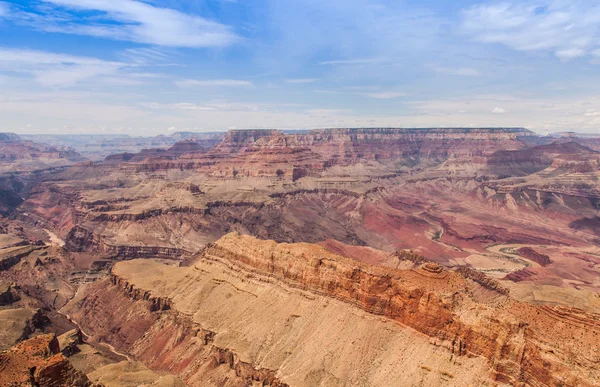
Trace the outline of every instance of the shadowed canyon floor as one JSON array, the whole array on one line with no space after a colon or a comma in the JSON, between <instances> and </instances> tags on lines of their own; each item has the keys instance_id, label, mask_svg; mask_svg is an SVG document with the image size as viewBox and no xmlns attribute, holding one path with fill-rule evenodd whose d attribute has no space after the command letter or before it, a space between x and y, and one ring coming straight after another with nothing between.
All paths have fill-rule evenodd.
<instances>
[{"instance_id":1,"label":"shadowed canyon floor","mask_svg":"<svg viewBox=\"0 0 600 387\"><path fill-rule=\"evenodd\" d=\"M41 333L59 336L78 328L84 333L76 354L65 354L75 369L85 373L92 384L116 385L196 386L479 385L583 386L598 384L600 289L600 147L595 137L542 137L520 128L443 129L332 129L291 132L271 130L239 130L221 134L198 135L187 133L156 139L132 139L119 146L118 139L73 139L52 138L53 146L35 144L7 134L0 141L14 156L29 148L30 156L4 159L0 190L0 325L5 327L3 351ZM121 149L128 153L108 155L103 161L85 161L65 144L75 146L83 154L97 160L97 149Z\"/></svg>"}]
</instances>

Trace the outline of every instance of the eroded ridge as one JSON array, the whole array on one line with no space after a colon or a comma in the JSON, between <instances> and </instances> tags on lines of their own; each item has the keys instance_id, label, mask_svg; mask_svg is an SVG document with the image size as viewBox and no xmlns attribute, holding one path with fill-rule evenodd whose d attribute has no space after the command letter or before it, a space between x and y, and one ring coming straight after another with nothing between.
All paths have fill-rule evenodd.
<instances>
[{"instance_id":1,"label":"eroded ridge","mask_svg":"<svg viewBox=\"0 0 600 387\"><path fill-rule=\"evenodd\" d=\"M398 270L372 266L330 253L319 246L307 244L279 244L233 233L208 246L193 267L179 268L141 260L117 263L109 283L102 281L88 287L83 299L73 301L66 309L90 335L130 354L151 368L178 374L190 384L229 385L224 380L259 380L265 385L372 385L399 379L434 385L493 385L493 381L513 384L593 386L599 383L598 324L586 324L599 317L575 310L533 306L515 301L478 277L474 279L456 272L424 264L412 270Z\"/></svg>"},{"instance_id":2,"label":"eroded ridge","mask_svg":"<svg viewBox=\"0 0 600 387\"><path fill-rule=\"evenodd\" d=\"M476 277L450 272L439 272L437 277L428 276L426 280L420 278L420 272L433 272L426 264L415 271L400 271L361 264L323 251L313 246L301 244L279 244L230 233L210 247L205 254L209 256L220 257L295 284L359 306L363 310L395 320L429 336L444 341L451 341L454 355L483 355L489 360L496 380L513 384L524 382L534 385L558 385L565 382L580 385L593 385L599 381L597 372L593 370L600 360L598 348L600 328L597 323L599 316L568 308L539 307L514 301L505 295L509 293L503 288L490 289L506 296L483 303L473 296L480 286L490 290L489 281L484 281L481 275ZM470 284L465 278L475 282Z\"/></svg>"}]
</instances>

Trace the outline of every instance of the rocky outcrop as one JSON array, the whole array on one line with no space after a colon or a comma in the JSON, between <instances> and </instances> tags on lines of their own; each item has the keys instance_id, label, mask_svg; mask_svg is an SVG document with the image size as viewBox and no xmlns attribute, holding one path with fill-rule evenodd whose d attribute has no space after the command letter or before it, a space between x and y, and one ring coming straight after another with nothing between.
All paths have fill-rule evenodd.
<instances>
[{"instance_id":1,"label":"rocky outcrop","mask_svg":"<svg viewBox=\"0 0 600 387\"><path fill-rule=\"evenodd\" d=\"M205 210L203 208L185 207L172 207L174 208L163 209L159 209L138 213L102 213L98 215L89 216L92 220L102 222L135 222L170 214L204 214Z\"/></svg>"},{"instance_id":2,"label":"rocky outcrop","mask_svg":"<svg viewBox=\"0 0 600 387\"><path fill-rule=\"evenodd\" d=\"M100 237L88 230L82 227L74 227L69 233L65 242L65 248L69 251L76 252L93 251L105 253L119 259L150 258L158 258L178 260L182 260L190 257L193 253L182 249L169 247L153 246L133 246L115 245L107 243Z\"/></svg>"},{"instance_id":3,"label":"rocky outcrop","mask_svg":"<svg viewBox=\"0 0 600 387\"><path fill-rule=\"evenodd\" d=\"M62 354L67 357L70 357L79 352L79 345L84 344L82 332L78 329L74 329L65 333L58 337L58 340L61 351Z\"/></svg>"},{"instance_id":4,"label":"rocky outcrop","mask_svg":"<svg viewBox=\"0 0 600 387\"><path fill-rule=\"evenodd\" d=\"M4 306L9 305L19 300L20 298L18 294L14 289L15 285L7 281L0 281L0 306Z\"/></svg>"},{"instance_id":5,"label":"rocky outcrop","mask_svg":"<svg viewBox=\"0 0 600 387\"><path fill-rule=\"evenodd\" d=\"M0 386L17 386L78 387L101 387L100 385L94 384L81 372L76 370L65 356L61 354L58 341L54 335L50 334L36 337L23 342L5 352L0 354Z\"/></svg>"},{"instance_id":6,"label":"rocky outcrop","mask_svg":"<svg viewBox=\"0 0 600 387\"><path fill-rule=\"evenodd\" d=\"M120 289L125 292L128 297L135 301L147 301L149 305L149 309L151 312L168 310L171 309L171 302L168 298L154 297L150 290L144 290L137 288L133 285L115 275L111 275L111 280L112 284Z\"/></svg>"},{"instance_id":7,"label":"rocky outcrop","mask_svg":"<svg viewBox=\"0 0 600 387\"><path fill-rule=\"evenodd\" d=\"M487 276L483 273L479 271L466 267L460 267L455 270L466 278L474 281L483 287L503 295L509 295L510 291L506 287L501 286L499 282Z\"/></svg>"},{"instance_id":8,"label":"rocky outcrop","mask_svg":"<svg viewBox=\"0 0 600 387\"><path fill-rule=\"evenodd\" d=\"M549 256L544 254L541 254L529 247L522 247L517 250L517 253L525 258L537 263L543 267L547 266L552 263L552 262Z\"/></svg>"},{"instance_id":9,"label":"rocky outcrop","mask_svg":"<svg viewBox=\"0 0 600 387\"><path fill-rule=\"evenodd\" d=\"M69 232L65 241L65 247L67 251L76 252L81 252L85 251L92 250L99 247L101 243L99 239L90 231L82 227L77 226L72 228Z\"/></svg>"},{"instance_id":10,"label":"rocky outcrop","mask_svg":"<svg viewBox=\"0 0 600 387\"><path fill-rule=\"evenodd\" d=\"M15 265L20 262L21 259L31 254L35 250L40 248L37 246L20 246L17 247L0 250L0 271L4 271Z\"/></svg>"}]
</instances>

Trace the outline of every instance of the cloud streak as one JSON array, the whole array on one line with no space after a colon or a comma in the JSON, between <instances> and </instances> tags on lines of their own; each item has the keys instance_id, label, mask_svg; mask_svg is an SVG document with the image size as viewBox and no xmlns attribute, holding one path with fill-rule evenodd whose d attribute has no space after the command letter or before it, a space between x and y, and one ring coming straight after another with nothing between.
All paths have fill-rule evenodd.
<instances>
[{"instance_id":1,"label":"cloud streak","mask_svg":"<svg viewBox=\"0 0 600 387\"><path fill-rule=\"evenodd\" d=\"M189 15L172 9L159 7L135 0L42 0L46 6L38 8L38 12L17 12L12 18L16 21L44 31L80 35L88 35L97 37L170 47L225 47L233 44L240 39L229 26L197 16ZM90 16L89 12L98 12L101 16Z\"/></svg>"},{"instance_id":2,"label":"cloud streak","mask_svg":"<svg viewBox=\"0 0 600 387\"><path fill-rule=\"evenodd\" d=\"M59 87L72 86L83 80L100 76L113 75L117 74L121 70L129 66L125 63L108 61L102 60L97 58L53 53L35 50L0 48L0 70L12 72L25 73L32 75L36 82L45 87Z\"/></svg>"}]
</instances>

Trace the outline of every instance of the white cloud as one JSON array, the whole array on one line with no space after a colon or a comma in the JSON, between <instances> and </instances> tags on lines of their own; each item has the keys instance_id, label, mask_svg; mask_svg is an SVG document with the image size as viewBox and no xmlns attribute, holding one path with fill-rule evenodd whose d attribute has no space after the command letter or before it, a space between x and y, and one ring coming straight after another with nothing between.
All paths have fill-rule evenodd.
<instances>
[{"instance_id":1,"label":"white cloud","mask_svg":"<svg viewBox=\"0 0 600 387\"><path fill-rule=\"evenodd\" d=\"M291 84L304 84L313 83L317 81L317 79L309 78L301 78L299 79L288 79L284 82Z\"/></svg>"},{"instance_id":2,"label":"white cloud","mask_svg":"<svg viewBox=\"0 0 600 387\"><path fill-rule=\"evenodd\" d=\"M175 84L179 87L183 88L196 87L253 87L252 82L244 80L225 79L211 80L203 80L185 79L187 80L176 81Z\"/></svg>"},{"instance_id":3,"label":"white cloud","mask_svg":"<svg viewBox=\"0 0 600 387\"><path fill-rule=\"evenodd\" d=\"M107 61L91 57L87 57L53 53L43 51L19 49L0 48L0 70L15 72L19 72L31 74L37 82L43 86L50 87L58 87L71 86L83 80L100 76L115 75L121 70L129 66L124 63Z\"/></svg>"},{"instance_id":4,"label":"white cloud","mask_svg":"<svg viewBox=\"0 0 600 387\"><path fill-rule=\"evenodd\" d=\"M559 58L564 60L568 60L584 56L588 53L584 50L579 48L570 48L572 49L567 49L556 51L555 55Z\"/></svg>"},{"instance_id":5,"label":"white cloud","mask_svg":"<svg viewBox=\"0 0 600 387\"><path fill-rule=\"evenodd\" d=\"M233 44L238 38L231 28L222 24L197 16L189 15L172 9L158 7L144 2L133 0L42 0L58 8L53 10L47 8L41 13L31 13L21 12L13 18L18 21L44 31L83 35L88 35L112 39L175 47L221 47ZM93 11L102 13L101 18L97 15L85 17L76 11Z\"/></svg>"},{"instance_id":6,"label":"white cloud","mask_svg":"<svg viewBox=\"0 0 600 387\"><path fill-rule=\"evenodd\" d=\"M475 5L463 11L462 29L467 34L472 36L473 40L485 43L498 43L519 51L535 51L550 52L563 60L567 60L588 55L594 50L600 48L600 31L597 27L600 23L600 4L596 1L540 0L515 1L498 2Z\"/></svg>"},{"instance_id":7,"label":"white cloud","mask_svg":"<svg viewBox=\"0 0 600 387\"><path fill-rule=\"evenodd\" d=\"M503 109L504 108L495 107L492 111L493 114L503 114L507 113L507 110Z\"/></svg>"}]
</instances>

